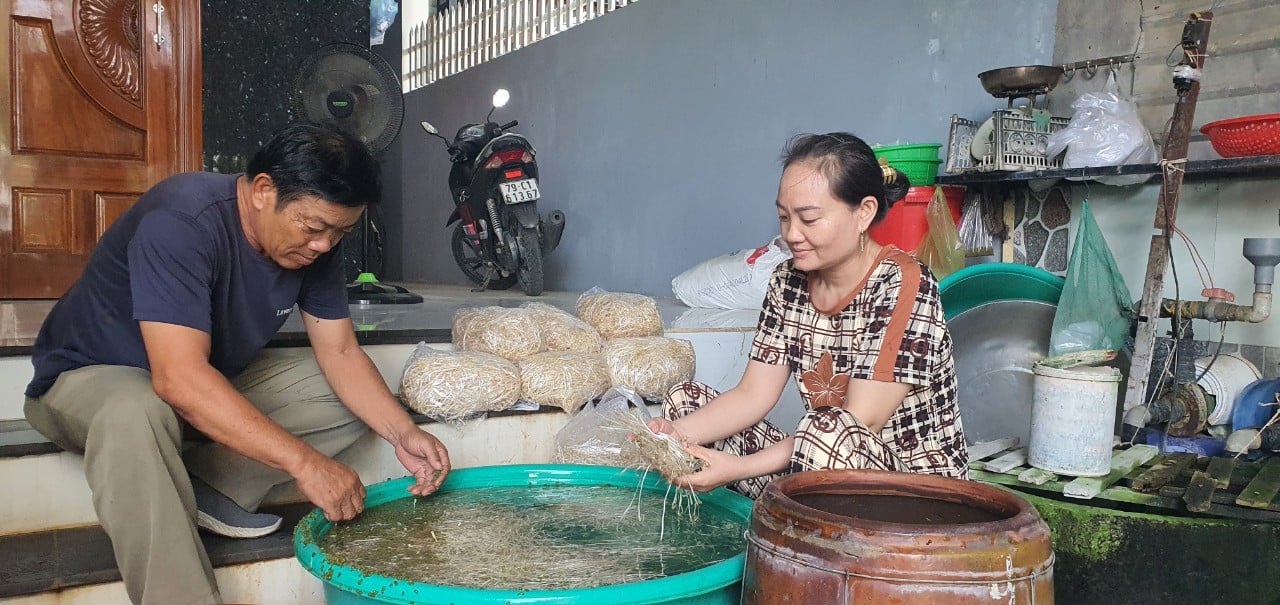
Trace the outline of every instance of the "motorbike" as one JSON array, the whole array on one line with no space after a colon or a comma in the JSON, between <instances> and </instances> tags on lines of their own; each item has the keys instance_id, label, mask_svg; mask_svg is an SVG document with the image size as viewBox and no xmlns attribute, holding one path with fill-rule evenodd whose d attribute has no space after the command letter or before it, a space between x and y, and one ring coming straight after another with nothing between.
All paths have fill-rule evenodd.
<instances>
[{"instance_id":1,"label":"motorbike","mask_svg":"<svg viewBox=\"0 0 1280 605\"><path fill-rule=\"evenodd\" d=\"M483 123L470 123L461 127L450 141L428 122L420 123L427 133L445 142L452 165L447 182L455 205L445 226L453 226L450 248L461 271L481 289L508 289L518 282L526 296L540 296L544 287L544 257L559 245L566 219L560 210L549 212L545 218L538 214L537 203L541 197L535 149L525 137L509 130L519 125L516 119L501 125L491 121L494 110L505 106L511 95L504 89L499 89L493 96L491 108Z\"/></svg>"}]
</instances>

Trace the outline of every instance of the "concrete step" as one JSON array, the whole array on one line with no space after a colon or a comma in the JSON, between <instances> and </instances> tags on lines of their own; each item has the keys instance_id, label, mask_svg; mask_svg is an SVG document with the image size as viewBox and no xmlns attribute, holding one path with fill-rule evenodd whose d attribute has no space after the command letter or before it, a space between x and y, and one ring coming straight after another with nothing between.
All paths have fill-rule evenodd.
<instances>
[{"instance_id":1,"label":"concrete step","mask_svg":"<svg viewBox=\"0 0 1280 605\"><path fill-rule=\"evenodd\" d=\"M291 557L267 559L245 564L215 567L215 576L225 602L278 605L314 605L324 602L322 583L307 572ZM123 584L120 580L48 591L9 598L0 597L0 605L131 605Z\"/></svg>"},{"instance_id":2,"label":"concrete step","mask_svg":"<svg viewBox=\"0 0 1280 605\"><path fill-rule=\"evenodd\" d=\"M0 599L43 595L44 602L63 602L74 593L79 600L90 594L104 602L128 601L113 558L109 537L97 526L48 531L0 538L0 552L6 553L6 565L0 569ZM201 534L211 561L218 571L220 584L235 592L243 592L249 587L239 579L244 576L263 575L251 569L260 566L282 567L293 556L292 529L311 508L308 504L269 507L270 512L286 518L281 530L262 538L242 540L226 538L205 533ZM278 603L278 595L228 595L231 602Z\"/></svg>"}]
</instances>

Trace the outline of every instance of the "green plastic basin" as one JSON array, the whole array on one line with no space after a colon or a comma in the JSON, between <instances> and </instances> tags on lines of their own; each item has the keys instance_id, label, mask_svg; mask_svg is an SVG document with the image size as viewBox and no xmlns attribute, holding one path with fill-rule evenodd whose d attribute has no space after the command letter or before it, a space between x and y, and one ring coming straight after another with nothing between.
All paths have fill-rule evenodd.
<instances>
[{"instance_id":1,"label":"green plastic basin","mask_svg":"<svg viewBox=\"0 0 1280 605\"><path fill-rule=\"evenodd\" d=\"M884 158L891 163L898 160L938 160L941 144L931 143L927 144L912 144L876 147L871 149L875 156Z\"/></svg>"},{"instance_id":2,"label":"green plastic basin","mask_svg":"<svg viewBox=\"0 0 1280 605\"><path fill-rule=\"evenodd\" d=\"M695 605L731 605L739 602L746 550L734 557L691 572L653 580L574 590L509 590L473 589L422 583L363 573L351 567L331 563L315 543L329 531L331 525L317 508L299 522L294 534L295 554L304 568L323 582L326 601L329 605L405 604L474 605L584 605L588 604L641 605L676 603ZM556 485L637 487L666 493L669 485L655 473L642 474L632 470L609 467L577 465L509 465L452 470L441 488L441 492L492 487L532 487ZM740 520L745 531L754 501L722 488L699 496L703 506L716 506ZM365 504L367 508L410 496L407 490L414 480L408 477L368 486Z\"/></svg>"},{"instance_id":3,"label":"green plastic basin","mask_svg":"<svg viewBox=\"0 0 1280 605\"><path fill-rule=\"evenodd\" d=\"M967 267L948 276L939 282L940 294L945 316L948 319L974 307L990 302L1002 300L1029 300L1045 302L1056 305L1060 299L1065 280L1040 268L1011 263L986 263Z\"/></svg>"}]
</instances>

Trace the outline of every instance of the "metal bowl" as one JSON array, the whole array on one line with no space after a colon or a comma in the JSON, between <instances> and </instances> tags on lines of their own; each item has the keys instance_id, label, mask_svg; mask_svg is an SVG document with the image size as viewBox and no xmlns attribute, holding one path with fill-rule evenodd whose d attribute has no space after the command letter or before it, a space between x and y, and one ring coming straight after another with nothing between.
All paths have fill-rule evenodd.
<instances>
[{"instance_id":1,"label":"metal bowl","mask_svg":"<svg viewBox=\"0 0 1280 605\"><path fill-rule=\"evenodd\" d=\"M948 319L948 329L954 342L954 356L957 379L957 401L960 408L966 440L975 443L1008 437L1018 437L1023 445L1029 442L1032 402L1034 393L1033 366L1047 355L1056 308L1055 304L1030 300L994 300L971 308Z\"/></svg>"},{"instance_id":2,"label":"metal bowl","mask_svg":"<svg viewBox=\"0 0 1280 605\"><path fill-rule=\"evenodd\" d=\"M1062 68L1057 66L1034 65L1002 68L982 72L978 76L985 90L996 98L1047 93L1053 89L1064 72Z\"/></svg>"}]
</instances>

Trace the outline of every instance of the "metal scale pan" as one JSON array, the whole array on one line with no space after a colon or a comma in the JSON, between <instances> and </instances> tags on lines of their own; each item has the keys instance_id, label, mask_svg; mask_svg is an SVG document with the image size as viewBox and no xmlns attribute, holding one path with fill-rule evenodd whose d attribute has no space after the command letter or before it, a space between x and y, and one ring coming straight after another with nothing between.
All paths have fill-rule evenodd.
<instances>
[{"instance_id":1,"label":"metal scale pan","mask_svg":"<svg viewBox=\"0 0 1280 605\"><path fill-rule=\"evenodd\" d=\"M1018 98L1028 98L1034 109L1037 96L1045 95L1053 89L1065 72L1060 66L1033 65L1001 68L981 72L978 76L983 87L988 93L997 98L1008 98L1008 108L1013 108L1013 101Z\"/></svg>"}]
</instances>

